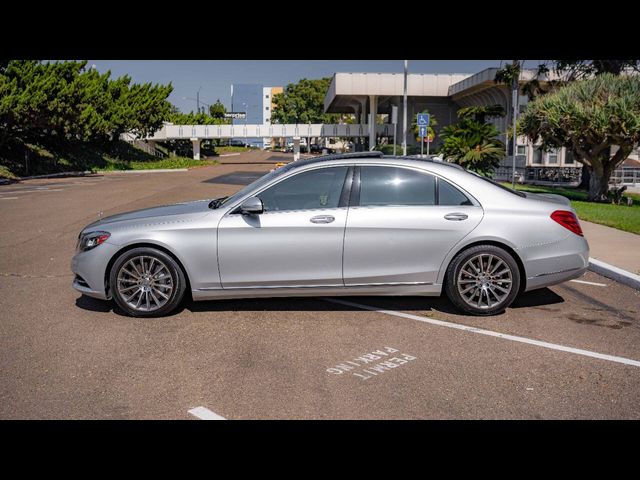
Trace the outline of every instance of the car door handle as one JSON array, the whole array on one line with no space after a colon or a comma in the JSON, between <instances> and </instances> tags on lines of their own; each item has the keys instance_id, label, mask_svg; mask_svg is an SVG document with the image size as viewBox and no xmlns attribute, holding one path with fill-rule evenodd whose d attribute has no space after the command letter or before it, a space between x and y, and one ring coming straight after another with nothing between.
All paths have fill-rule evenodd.
<instances>
[{"instance_id":1,"label":"car door handle","mask_svg":"<svg viewBox=\"0 0 640 480\"><path fill-rule=\"evenodd\" d=\"M445 215L444 218L448 220L455 221L459 221L466 220L469 216L463 213L451 213Z\"/></svg>"},{"instance_id":2,"label":"car door handle","mask_svg":"<svg viewBox=\"0 0 640 480\"><path fill-rule=\"evenodd\" d=\"M333 222L336 218L330 215L318 215L320 216L315 216L310 219L311 223L323 224L327 224Z\"/></svg>"}]
</instances>

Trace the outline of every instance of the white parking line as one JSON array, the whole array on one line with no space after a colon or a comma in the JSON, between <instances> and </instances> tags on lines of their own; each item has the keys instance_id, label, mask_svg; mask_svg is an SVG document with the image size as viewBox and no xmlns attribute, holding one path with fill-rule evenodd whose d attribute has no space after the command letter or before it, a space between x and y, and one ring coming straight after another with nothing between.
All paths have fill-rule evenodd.
<instances>
[{"instance_id":1,"label":"white parking line","mask_svg":"<svg viewBox=\"0 0 640 480\"><path fill-rule=\"evenodd\" d=\"M0 197L0 200L9 200L18 199L18 197Z\"/></svg>"},{"instance_id":2,"label":"white parking line","mask_svg":"<svg viewBox=\"0 0 640 480\"><path fill-rule=\"evenodd\" d=\"M0 192L0 195L9 194L16 194L29 193L46 192L63 191L63 189L56 189L42 188L39 188L35 189L31 189L17 190L6 192Z\"/></svg>"},{"instance_id":3,"label":"white parking line","mask_svg":"<svg viewBox=\"0 0 640 480\"><path fill-rule=\"evenodd\" d=\"M205 407L200 406L187 411L192 415L198 418L205 420L225 420L227 419L213 412Z\"/></svg>"},{"instance_id":4,"label":"white parking line","mask_svg":"<svg viewBox=\"0 0 640 480\"><path fill-rule=\"evenodd\" d=\"M575 280L569 280L572 282L590 285L597 286L605 287L608 285L600 283L586 281L580 280L573 279Z\"/></svg>"},{"instance_id":5,"label":"white parking line","mask_svg":"<svg viewBox=\"0 0 640 480\"><path fill-rule=\"evenodd\" d=\"M396 311L379 309L379 308L339 299L329 298L324 298L325 301L390 315L414 320L435 325L486 335L537 346L549 349L562 351L575 354L608 361L638 367L640 367L640 361L617 356L609 355L547 342L481 329L474 327L419 316Z\"/></svg>"}]
</instances>

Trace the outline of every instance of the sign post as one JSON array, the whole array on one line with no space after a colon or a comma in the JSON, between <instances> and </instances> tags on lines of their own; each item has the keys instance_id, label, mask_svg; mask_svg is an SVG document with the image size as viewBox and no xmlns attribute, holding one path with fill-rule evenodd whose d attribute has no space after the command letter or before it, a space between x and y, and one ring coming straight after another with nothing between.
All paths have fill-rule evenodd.
<instances>
[{"instance_id":1,"label":"sign post","mask_svg":"<svg viewBox=\"0 0 640 480\"><path fill-rule=\"evenodd\" d=\"M396 105L392 106L392 111L391 118L394 130L394 136L393 145L394 143L393 150L393 154L395 157L396 153L396 142L397 122L397 111L398 109Z\"/></svg>"},{"instance_id":2,"label":"sign post","mask_svg":"<svg viewBox=\"0 0 640 480\"><path fill-rule=\"evenodd\" d=\"M424 140L427 136L427 132L430 120L430 115L426 113L417 113L417 123L419 130L419 134L421 145L421 157L425 156L424 155ZM429 145L427 148L429 149Z\"/></svg>"},{"instance_id":3,"label":"sign post","mask_svg":"<svg viewBox=\"0 0 640 480\"><path fill-rule=\"evenodd\" d=\"M424 155L424 142L425 138L427 135L427 127L425 126L420 126L419 129L419 134L421 146L421 157L425 156Z\"/></svg>"}]
</instances>

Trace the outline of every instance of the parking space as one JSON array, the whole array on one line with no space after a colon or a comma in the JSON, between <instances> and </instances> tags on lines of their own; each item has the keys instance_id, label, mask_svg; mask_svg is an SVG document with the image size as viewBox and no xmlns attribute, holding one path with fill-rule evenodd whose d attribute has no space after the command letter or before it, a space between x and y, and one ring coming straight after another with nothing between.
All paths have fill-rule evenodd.
<instances>
[{"instance_id":1,"label":"parking space","mask_svg":"<svg viewBox=\"0 0 640 480\"><path fill-rule=\"evenodd\" d=\"M411 297L378 297L262 299L187 302L177 314L159 319L133 319L120 314L111 304L81 296L71 288L70 262L79 230L102 212L106 215L150 206L230 194L273 165L266 163L234 163L184 172L110 175L41 180L0 187L0 274L0 418L176 418L180 419L363 418L640 418L640 293L590 272L578 280L525 294L503 315L483 318L459 315L445 298Z\"/></svg>"}]
</instances>

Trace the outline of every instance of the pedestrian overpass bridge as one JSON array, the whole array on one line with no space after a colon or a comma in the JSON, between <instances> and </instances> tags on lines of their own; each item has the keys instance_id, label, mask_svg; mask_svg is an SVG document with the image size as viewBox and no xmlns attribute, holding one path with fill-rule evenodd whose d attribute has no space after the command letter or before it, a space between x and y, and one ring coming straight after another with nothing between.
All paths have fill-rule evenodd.
<instances>
[{"instance_id":1,"label":"pedestrian overpass bridge","mask_svg":"<svg viewBox=\"0 0 640 480\"><path fill-rule=\"evenodd\" d=\"M376 135L394 137L394 125L390 124L375 125L375 132L371 132L368 124L274 124L198 125L175 125L167 123L152 135L138 140L143 140L152 148L155 142L168 140L189 139L193 144L193 159L200 159L200 144L202 140L211 139L252 138L293 138L294 144L294 156L298 157L300 138L327 137L342 137L346 138L369 137L371 147L375 146ZM123 136L125 140L133 141L132 137Z\"/></svg>"}]
</instances>

